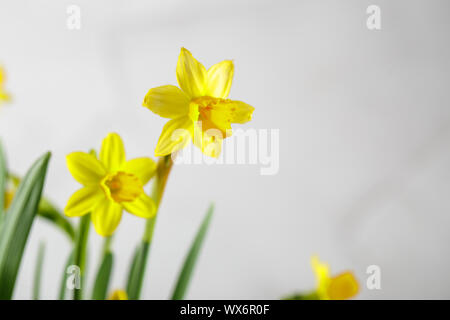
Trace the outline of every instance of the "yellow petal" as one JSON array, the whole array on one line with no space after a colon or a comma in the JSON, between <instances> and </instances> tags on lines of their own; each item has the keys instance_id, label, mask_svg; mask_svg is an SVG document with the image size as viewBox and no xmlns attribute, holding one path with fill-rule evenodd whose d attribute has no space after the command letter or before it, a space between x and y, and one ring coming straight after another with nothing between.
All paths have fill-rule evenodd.
<instances>
[{"instance_id":1,"label":"yellow petal","mask_svg":"<svg viewBox=\"0 0 450 320\"><path fill-rule=\"evenodd\" d=\"M101 189L97 186L90 186L88 187L84 187L74 193L70 198L64 210L65 214L70 217L75 217L84 215L92 211L98 203L105 199L105 196Z\"/></svg>"},{"instance_id":2,"label":"yellow petal","mask_svg":"<svg viewBox=\"0 0 450 320\"><path fill-rule=\"evenodd\" d=\"M0 87L1 87L5 79L5 73L3 67L0 66Z\"/></svg>"},{"instance_id":3,"label":"yellow petal","mask_svg":"<svg viewBox=\"0 0 450 320\"><path fill-rule=\"evenodd\" d=\"M122 206L112 201L105 199L96 206L91 214L91 219L94 225L96 231L99 235L104 236L108 236L112 235L120 222L122 215Z\"/></svg>"},{"instance_id":4,"label":"yellow petal","mask_svg":"<svg viewBox=\"0 0 450 320\"><path fill-rule=\"evenodd\" d=\"M166 85L150 89L144 99L143 106L149 108L153 112L163 117L173 119L188 114L189 110L189 98L182 90L175 86L170 85Z\"/></svg>"},{"instance_id":5,"label":"yellow petal","mask_svg":"<svg viewBox=\"0 0 450 320\"><path fill-rule=\"evenodd\" d=\"M196 97L203 96L205 91L206 84L207 74L205 67L193 57L191 53L186 49L182 47L179 57L176 70L178 83L180 87L191 99Z\"/></svg>"},{"instance_id":6,"label":"yellow petal","mask_svg":"<svg viewBox=\"0 0 450 320\"><path fill-rule=\"evenodd\" d=\"M124 164L121 168L122 171L133 174L138 177L143 185L144 185L152 178L156 171L156 165L155 161L149 158L144 157L138 158L130 160L124 163Z\"/></svg>"},{"instance_id":7,"label":"yellow petal","mask_svg":"<svg viewBox=\"0 0 450 320\"><path fill-rule=\"evenodd\" d=\"M192 134L193 128L193 121L188 117L190 116L186 116L171 120L164 126L155 151L155 156L163 156L168 155L185 147L189 142Z\"/></svg>"},{"instance_id":8,"label":"yellow petal","mask_svg":"<svg viewBox=\"0 0 450 320\"><path fill-rule=\"evenodd\" d=\"M125 161L125 151L122 139L117 133L109 133L107 137L103 140L100 155L100 159L105 166L108 172L113 172L118 170L122 166Z\"/></svg>"},{"instance_id":9,"label":"yellow petal","mask_svg":"<svg viewBox=\"0 0 450 320\"><path fill-rule=\"evenodd\" d=\"M131 202L122 202L122 204L125 210L130 213L139 217L148 219L154 216L156 212L156 206L153 200L148 196L144 193L142 193L138 198Z\"/></svg>"},{"instance_id":10,"label":"yellow petal","mask_svg":"<svg viewBox=\"0 0 450 320\"><path fill-rule=\"evenodd\" d=\"M328 295L329 299L334 300L344 300L349 299L353 297L358 293L359 289L358 282L352 272L345 272L341 274L332 278L329 285L328 290Z\"/></svg>"},{"instance_id":11,"label":"yellow petal","mask_svg":"<svg viewBox=\"0 0 450 320\"><path fill-rule=\"evenodd\" d=\"M106 175L106 171L102 163L94 156L90 154L82 152L74 152L69 154L66 158L67 166L74 179L80 183L86 186L96 184Z\"/></svg>"},{"instance_id":12,"label":"yellow petal","mask_svg":"<svg viewBox=\"0 0 450 320\"><path fill-rule=\"evenodd\" d=\"M320 298L323 299L328 299L328 289L331 278L330 277L330 273L328 264L322 263L317 256L313 256L311 259L311 265L316 277L317 285L317 292Z\"/></svg>"},{"instance_id":13,"label":"yellow petal","mask_svg":"<svg viewBox=\"0 0 450 320\"><path fill-rule=\"evenodd\" d=\"M116 290L110 295L109 300L128 300L128 296L126 292L127 291L121 290Z\"/></svg>"},{"instance_id":14,"label":"yellow petal","mask_svg":"<svg viewBox=\"0 0 450 320\"><path fill-rule=\"evenodd\" d=\"M205 95L218 98L226 98L229 94L231 87L233 77L234 73L234 65L232 61L228 60L219 63L215 65L208 69L207 74L207 82Z\"/></svg>"}]
</instances>

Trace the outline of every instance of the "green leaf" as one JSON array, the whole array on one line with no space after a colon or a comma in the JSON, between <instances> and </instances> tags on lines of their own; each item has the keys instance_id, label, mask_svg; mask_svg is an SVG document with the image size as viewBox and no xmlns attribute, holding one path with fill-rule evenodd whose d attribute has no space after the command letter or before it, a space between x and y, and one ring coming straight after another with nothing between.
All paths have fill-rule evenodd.
<instances>
[{"instance_id":1,"label":"green leaf","mask_svg":"<svg viewBox=\"0 0 450 320\"><path fill-rule=\"evenodd\" d=\"M147 259L146 258L148 254L150 244L146 241L142 241L140 245L136 249L129 273L127 287L127 295L130 300L135 300L139 299L145 272L146 263Z\"/></svg>"},{"instance_id":2,"label":"green leaf","mask_svg":"<svg viewBox=\"0 0 450 320\"><path fill-rule=\"evenodd\" d=\"M7 184L7 175L8 177L7 168L7 163L6 158L1 142L0 143L0 227L4 218L5 196Z\"/></svg>"},{"instance_id":3,"label":"green leaf","mask_svg":"<svg viewBox=\"0 0 450 320\"><path fill-rule=\"evenodd\" d=\"M93 290L92 299L95 300L105 300L106 298L113 264L113 254L109 251L104 254L103 259L97 274Z\"/></svg>"},{"instance_id":4,"label":"green leaf","mask_svg":"<svg viewBox=\"0 0 450 320\"><path fill-rule=\"evenodd\" d=\"M68 235L73 242L75 239L75 231L72 225L69 221L50 201L43 197L39 205L38 210L38 215L43 218L53 223Z\"/></svg>"},{"instance_id":5,"label":"green leaf","mask_svg":"<svg viewBox=\"0 0 450 320\"><path fill-rule=\"evenodd\" d=\"M34 163L19 186L12 203L9 208L0 230L0 299L11 299L13 292L18 271L21 261L23 253L34 218L35 218L45 180L46 173L50 156L50 153L46 153Z\"/></svg>"},{"instance_id":6,"label":"green leaf","mask_svg":"<svg viewBox=\"0 0 450 320\"><path fill-rule=\"evenodd\" d=\"M68 274L67 271L69 266L73 264L73 258L74 254L73 251L72 251L68 258L63 271L63 275L61 279L61 281L59 293L59 300L65 300L66 287L66 283L68 278Z\"/></svg>"},{"instance_id":7,"label":"green leaf","mask_svg":"<svg viewBox=\"0 0 450 320\"><path fill-rule=\"evenodd\" d=\"M86 214L80 218L80 222L75 244L73 264L80 268L80 281L81 285L79 289L74 288L74 297L73 295L74 300L81 300L83 297L83 292L85 271L87 250L87 244L89 232L90 222L90 214Z\"/></svg>"},{"instance_id":8,"label":"green leaf","mask_svg":"<svg viewBox=\"0 0 450 320\"><path fill-rule=\"evenodd\" d=\"M137 261L139 257L141 245L140 243L136 248L134 252L130 267L128 273L127 281L127 285L126 289L128 297L130 298L130 296L133 292L135 289L132 287L134 286L133 282L135 281L134 279L136 276L136 269Z\"/></svg>"},{"instance_id":9,"label":"green leaf","mask_svg":"<svg viewBox=\"0 0 450 320\"><path fill-rule=\"evenodd\" d=\"M40 292L40 288L42 272L42 268L43 264L45 249L45 244L41 243L39 247L36 264L34 276L33 289L33 299L35 300L39 300Z\"/></svg>"},{"instance_id":10,"label":"green leaf","mask_svg":"<svg viewBox=\"0 0 450 320\"><path fill-rule=\"evenodd\" d=\"M180 273L172 296L172 300L179 300L183 299L186 293L198 256L212 217L214 209L214 206L211 204L208 210L193 242L190 249Z\"/></svg>"}]
</instances>

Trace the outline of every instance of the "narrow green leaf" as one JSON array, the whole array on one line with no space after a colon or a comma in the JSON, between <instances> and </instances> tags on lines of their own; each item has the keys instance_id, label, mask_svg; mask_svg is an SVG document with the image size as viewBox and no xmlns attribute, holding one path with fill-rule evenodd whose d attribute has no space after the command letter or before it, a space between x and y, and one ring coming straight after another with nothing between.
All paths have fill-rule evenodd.
<instances>
[{"instance_id":1,"label":"narrow green leaf","mask_svg":"<svg viewBox=\"0 0 450 320\"><path fill-rule=\"evenodd\" d=\"M65 296L67 287L66 283L67 281L68 275L67 271L69 266L73 264L73 258L74 254L73 251L72 251L68 258L64 268L63 273L61 280L59 294L58 298L60 299L58 300L65 300Z\"/></svg>"},{"instance_id":2,"label":"narrow green leaf","mask_svg":"<svg viewBox=\"0 0 450 320\"><path fill-rule=\"evenodd\" d=\"M113 263L113 254L109 251L104 254L103 259L97 274L93 290L92 297L93 300L105 300L106 298L110 280Z\"/></svg>"},{"instance_id":3,"label":"narrow green leaf","mask_svg":"<svg viewBox=\"0 0 450 320\"><path fill-rule=\"evenodd\" d=\"M0 140L0 227L1 225L4 217L5 199L6 201L5 196L7 184L7 175L8 177L7 168L7 162L5 154Z\"/></svg>"},{"instance_id":4,"label":"narrow green leaf","mask_svg":"<svg viewBox=\"0 0 450 320\"><path fill-rule=\"evenodd\" d=\"M140 243L136 248L134 252L133 256L128 273L127 281L127 285L126 289L128 297L129 297L133 290L132 286L134 286L132 284L134 280L132 279L135 277L137 261L139 258L139 257L141 245Z\"/></svg>"},{"instance_id":5,"label":"narrow green leaf","mask_svg":"<svg viewBox=\"0 0 450 320\"><path fill-rule=\"evenodd\" d=\"M42 269L44 257L45 249L45 244L41 243L39 247L36 263L33 286L33 299L35 300L39 300L40 293L40 289L42 273Z\"/></svg>"},{"instance_id":6,"label":"narrow green leaf","mask_svg":"<svg viewBox=\"0 0 450 320\"><path fill-rule=\"evenodd\" d=\"M90 222L90 214L86 214L80 218L80 222L74 249L74 255L73 264L80 268L80 281L81 285L79 289L74 288L74 294L73 296L74 300L81 300L83 297L83 293L85 270L86 262L87 244L89 232Z\"/></svg>"},{"instance_id":7,"label":"narrow green leaf","mask_svg":"<svg viewBox=\"0 0 450 320\"><path fill-rule=\"evenodd\" d=\"M212 217L214 209L214 206L211 204L208 210L193 242L190 249L180 273L172 296L172 300L179 300L183 299L186 293L196 262Z\"/></svg>"},{"instance_id":8,"label":"narrow green leaf","mask_svg":"<svg viewBox=\"0 0 450 320\"><path fill-rule=\"evenodd\" d=\"M0 299L11 299L13 292L18 271L24 250L32 224L36 214L42 191L44 185L47 168L50 156L50 153L46 153L34 163L19 186L12 203L9 208L0 230Z\"/></svg>"},{"instance_id":9,"label":"narrow green leaf","mask_svg":"<svg viewBox=\"0 0 450 320\"><path fill-rule=\"evenodd\" d=\"M143 240L136 250L133 259L129 273L127 287L127 292L129 300L135 300L139 299L141 290L142 288L143 280L145 272L146 262L147 261L146 257L148 253L149 243Z\"/></svg>"}]
</instances>

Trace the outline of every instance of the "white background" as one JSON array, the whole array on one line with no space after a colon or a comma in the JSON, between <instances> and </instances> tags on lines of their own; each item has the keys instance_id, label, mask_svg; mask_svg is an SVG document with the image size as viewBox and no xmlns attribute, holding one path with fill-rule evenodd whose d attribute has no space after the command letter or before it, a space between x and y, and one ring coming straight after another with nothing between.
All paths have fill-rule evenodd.
<instances>
[{"instance_id":1,"label":"white background","mask_svg":"<svg viewBox=\"0 0 450 320\"><path fill-rule=\"evenodd\" d=\"M448 1L88 1L0 1L0 62L8 71L7 89L13 94L13 103L0 109L0 136L7 149L11 168L20 175L46 150L53 151L45 193L61 207L78 187L66 168L65 155L72 151L99 148L102 138L112 130L123 136L129 157L151 156L165 120L140 106L149 88L166 84L176 84L175 67L181 46L188 48L206 67L225 59L234 59L236 70L230 97L255 106L253 121L242 128L280 129L280 171L275 176L261 176L257 165L175 166L170 178L157 223L143 298L168 299L183 258L211 200L216 204L216 213L187 296L193 299L276 299L291 292L312 289L315 281L308 261L314 252L329 263L335 273L348 269L355 271L363 287L360 298L450 298L449 232L450 222L450 179L449 36ZM46 243L42 298L56 298L63 267L71 246L66 236L43 220L35 222L21 268L15 298L31 298L33 270L39 241ZM126 213L113 242L116 259L113 288L124 287L130 257L143 231L144 221ZM364 288L367 265L378 264L382 271L382 289L374 292ZM102 239L91 231L89 254L89 279L94 277ZM82 29L74 32L66 28L67 8L71 3L81 7ZM366 8L373 3L381 7L382 31L368 31Z\"/></svg>"}]
</instances>

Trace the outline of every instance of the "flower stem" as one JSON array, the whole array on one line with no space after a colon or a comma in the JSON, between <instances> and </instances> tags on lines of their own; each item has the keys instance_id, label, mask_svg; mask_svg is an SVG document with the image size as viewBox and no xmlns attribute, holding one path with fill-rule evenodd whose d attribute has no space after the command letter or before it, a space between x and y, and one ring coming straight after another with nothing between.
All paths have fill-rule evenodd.
<instances>
[{"instance_id":1,"label":"flower stem","mask_svg":"<svg viewBox=\"0 0 450 320\"><path fill-rule=\"evenodd\" d=\"M132 262L128 279L127 292L130 299L135 300L139 299L145 274L146 267L152 240L160 203L165 189L166 183L172 167L173 163L171 156L161 157L158 162L156 171L156 175L153 187L152 196L156 206L156 213L154 217L147 220L143 237L142 242L136 251Z\"/></svg>"},{"instance_id":2,"label":"flower stem","mask_svg":"<svg viewBox=\"0 0 450 320\"><path fill-rule=\"evenodd\" d=\"M107 236L109 237L104 237L104 240L102 252L102 256L104 256L111 251L112 236Z\"/></svg>"},{"instance_id":3,"label":"flower stem","mask_svg":"<svg viewBox=\"0 0 450 320\"><path fill-rule=\"evenodd\" d=\"M164 192L168 177L170 173L173 163L172 159L170 155L159 158L157 166L157 170L154 185L153 184L152 198L155 202L156 206L156 215L152 218L148 219L147 221L143 238L143 241L147 243L151 243L158 213L160 203Z\"/></svg>"}]
</instances>

